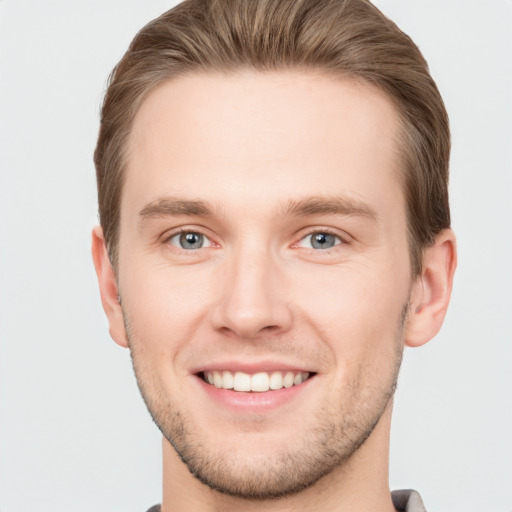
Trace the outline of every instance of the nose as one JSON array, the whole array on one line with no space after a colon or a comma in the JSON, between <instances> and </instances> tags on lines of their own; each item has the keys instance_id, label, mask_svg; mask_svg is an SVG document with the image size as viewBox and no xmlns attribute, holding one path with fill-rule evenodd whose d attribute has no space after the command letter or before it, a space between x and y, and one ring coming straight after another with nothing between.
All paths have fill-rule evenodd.
<instances>
[{"instance_id":1,"label":"nose","mask_svg":"<svg viewBox=\"0 0 512 512\"><path fill-rule=\"evenodd\" d=\"M292 322L292 314L289 303L286 297L286 288L282 269L278 262L266 250L259 250L257 253L253 251L249 254L241 252L227 261L225 270L222 274L221 291L220 297L213 311L213 322L216 329L243 339L253 339L263 334L276 334L285 332L290 329Z\"/></svg>"}]
</instances>

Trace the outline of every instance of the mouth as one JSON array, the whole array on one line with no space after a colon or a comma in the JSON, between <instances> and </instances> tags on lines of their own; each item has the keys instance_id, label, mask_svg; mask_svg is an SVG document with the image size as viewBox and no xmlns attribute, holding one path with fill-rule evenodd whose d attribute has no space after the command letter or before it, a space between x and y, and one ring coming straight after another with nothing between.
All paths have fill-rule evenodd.
<instances>
[{"instance_id":1,"label":"mouth","mask_svg":"<svg viewBox=\"0 0 512 512\"><path fill-rule=\"evenodd\" d=\"M215 370L209 371L199 372L198 376L206 383L218 389L230 390L241 393L262 393L270 391L276 391L299 386L316 374L314 372L296 371L283 371L261 372L251 374L239 371L233 372L226 370Z\"/></svg>"}]
</instances>

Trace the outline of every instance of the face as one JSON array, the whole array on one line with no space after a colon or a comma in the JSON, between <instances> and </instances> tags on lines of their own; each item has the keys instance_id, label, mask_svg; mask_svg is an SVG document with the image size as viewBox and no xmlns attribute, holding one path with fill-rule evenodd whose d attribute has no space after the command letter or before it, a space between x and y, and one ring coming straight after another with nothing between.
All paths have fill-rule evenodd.
<instances>
[{"instance_id":1,"label":"face","mask_svg":"<svg viewBox=\"0 0 512 512\"><path fill-rule=\"evenodd\" d=\"M298 72L242 72L236 75L192 74L164 84L150 94L138 112L128 144L126 176L121 207L118 283L127 335L139 386L154 420L194 475L211 487L232 495L263 499L297 492L343 465L370 434L389 405L400 364L411 282L404 199L399 177L396 149L397 115L391 103L377 91L354 81Z\"/></svg>"}]
</instances>

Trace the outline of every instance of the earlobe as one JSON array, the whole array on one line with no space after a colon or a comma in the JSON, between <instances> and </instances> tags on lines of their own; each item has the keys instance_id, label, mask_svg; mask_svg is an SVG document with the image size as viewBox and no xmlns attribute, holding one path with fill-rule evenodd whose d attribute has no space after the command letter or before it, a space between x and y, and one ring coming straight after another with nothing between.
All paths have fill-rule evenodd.
<instances>
[{"instance_id":1,"label":"earlobe","mask_svg":"<svg viewBox=\"0 0 512 512\"><path fill-rule=\"evenodd\" d=\"M423 265L421 273L414 282L411 297L411 301L405 340L406 345L413 347L423 345L435 336L440 329L444 320L449 303L457 260L456 242L454 233L450 228L441 232L433 245L425 249L423 255Z\"/></svg>"},{"instance_id":2,"label":"earlobe","mask_svg":"<svg viewBox=\"0 0 512 512\"><path fill-rule=\"evenodd\" d=\"M118 287L116 277L109 258L105 243L103 232L101 226L97 226L93 229L92 236L92 255L99 285L102 304L109 323L109 331L112 338L116 343L123 347L128 346L121 305L120 306Z\"/></svg>"}]
</instances>

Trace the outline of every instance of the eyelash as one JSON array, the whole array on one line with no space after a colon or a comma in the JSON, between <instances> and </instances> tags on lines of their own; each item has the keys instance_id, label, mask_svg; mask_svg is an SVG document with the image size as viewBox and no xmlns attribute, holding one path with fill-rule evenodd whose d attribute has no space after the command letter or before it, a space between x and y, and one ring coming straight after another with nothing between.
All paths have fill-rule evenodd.
<instances>
[{"instance_id":1,"label":"eyelash","mask_svg":"<svg viewBox=\"0 0 512 512\"><path fill-rule=\"evenodd\" d=\"M333 237L339 241L339 243L335 243L333 247L323 249L317 248L308 248L304 247L304 249L317 253L321 253L327 255L336 250L340 246L350 243L336 231L328 228L321 228L310 231L300 238L300 240L292 245L293 248L300 248L300 243L305 240L317 234L323 234L328 235Z\"/></svg>"},{"instance_id":2,"label":"eyelash","mask_svg":"<svg viewBox=\"0 0 512 512\"><path fill-rule=\"evenodd\" d=\"M219 246L219 245L212 241L201 229L185 228L181 228L177 231L175 231L164 237L163 243L170 245L177 250L189 253L192 253L205 248ZM316 253L329 254L339 246L347 245L350 243L346 238L341 236L338 232L329 228L319 228L307 232L296 242L291 245L292 249L301 248L299 244L306 239L316 234L324 234L335 237L339 242L332 247L324 249L319 249L303 247L305 249ZM208 246L195 249L186 249L170 243L172 239L183 234L196 234L201 236L209 242Z\"/></svg>"},{"instance_id":3,"label":"eyelash","mask_svg":"<svg viewBox=\"0 0 512 512\"><path fill-rule=\"evenodd\" d=\"M171 244L171 240L176 237L185 234L196 234L201 236L210 242L210 246L214 246L218 244L216 244L209 239L211 238L206 235L199 229L193 229L181 228L177 231L173 232L164 238L163 242L170 245L179 250L186 252L193 252L206 247L201 247L197 249L185 249Z\"/></svg>"}]
</instances>

